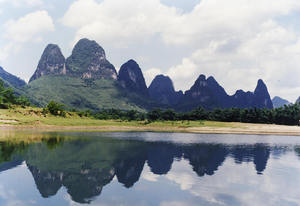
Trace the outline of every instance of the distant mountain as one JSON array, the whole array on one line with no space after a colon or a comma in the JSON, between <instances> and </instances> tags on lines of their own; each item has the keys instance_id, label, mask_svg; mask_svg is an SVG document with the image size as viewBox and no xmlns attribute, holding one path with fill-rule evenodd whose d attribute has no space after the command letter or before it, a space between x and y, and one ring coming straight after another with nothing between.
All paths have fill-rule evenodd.
<instances>
[{"instance_id":1,"label":"distant mountain","mask_svg":"<svg viewBox=\"0 0 300 206\"><path fill-rule=\"evenodd\" d=\"M66 75L65 59L58 45L53 44L49 44L45 49L42 55L36 70L32 77L31 77L29 82L31 82L43 76L48 75Z\"/></svg>"},{"instance_id":2,"label":"distant mountain","mask_svg":"<svg viewBox=\"0 0 300 206\"><path fill-rule=\"evenodd\" d=\"M239 108L247 108L251 107L252 104L253 106L253 100L254 100L253 96L254 96L253 92L247 91L249 92L246 92L242 90L238 90L232 97L233 98L232 103L233 101L233 106Z\"/></svg>"},{"instance_id":3,"label":"distant mountain","mask_svg":"<svg viewBox=\"0 0 300 206\"><path fill-rule=\"evenodd\" d=\"M188 111L197 107L201 106L207 109L212 109L217 107L222 108L230 107L230 98L225 91L217 82L213 77L210 77L206 79L205 75L200 75L190 90L186 91L183 98L182 99L179 103L178 107L179 109L184 111Z\"/></svg>"},{"instance_id":4,"label":"distant mountain","mask_svg":"<svg viewBox=\"0 0 300 206\"><path fill-rule=\"evenodd\" d=\"M167 76L161 75L157 75L151 83L148 89L150 97L157 102L168 105L174 105L178 104L178 103L183 96L183 92L181 91L176 92L174 88L172 80Z\"/></svg>"},{"instance_id":5,"label":"distant mountain","mask_svg":"<svg viewBox=\"0 0 300 206\"><path fill-rule=\"evenodd\" d=\"M62 76L49 75L40 78L30 83L25 89L26 94L30 101L36 105L42 107L44 106L52 100L58 102L65 104L69 109L74 108L83 110L88 109L93 110L110 109L112 108L126 110L135 110L144 111L145 109L150 107L147 101L137 95L131 93L118 85L116 81L105 79L98 79L90 81L76 77Z\"/></svg>"},{"instance_id":6,"label":"distant mountain","mask_svg":"<svg viewBox=\"0 0 300 206\"><path fill-rule=\"evenodd\" d=\"M6 86L11 86L17 88L18 88L22 87L26 85L26 82L23 80L11 74L6 71L1 67L0 68L0 78L4 80L4 82L8 85Z\"/></svg>"},{"instance_id":7,"label":"distant mountain","mask_svg":"<svg viewBox=\"0 0 300 206\"><path fill-rule=\"evenodd\" d=\"M254 92L246 92L239 90L232 96L228 95L222 86L212 77L207 78L203 75L200 75L191 88L184 93L181 91L175 91L172 80L168 76L159 75L154 78L148 89L141 69L137 62L130 60L121 66L119 73L118 75L115 68L106 58L105 50L96 42L85 38L78 41L72 51L71 56L65 59L58 45L50 44L44 50L36 70L30 80L28 85L22 80L6 72L0 67L0 76L8 86L15 88L16 93L27 96L33 104L40 106L44 106L51 100L65 104L67 108L98 110L112 108L126 110L136 110L143 111L155 108L172 108L178 111L189 111L200 106L206 109L223 108L274 108L266 84L261 80L258 81L257 86Z\"/></svg>"},{"instance_id":8,"label":"distant mountain","mask_svg":"<svg viewBox=\"0 0 300 206\"><path fill-rule=\"evenodd\" d=\"M273 108L273 104L270 97L268 90L264 82L260 79L258 82L255 90L254 93L250 92L245 92L241 90L239 90L231 97L233 98L232 102L234 107L241 108L266 108L271 109Z\"/></svg>"},{"instance_id":9,"label":"distant mountain","mask_svg":"<svg viewBox=\"0 0 300 206\"><path fill-rule=\"evenodd\" d=\"M132 92L138 93L139 94L143 96L148 96L148 91L143 74L138 64L133 60L129 60L129 61L122 65L119 72L118 79L119 82L122 87Z\"/></svg>"},{"instance_id":10,"label":"distant mountain","mask_svg":"<svg viewBox=\"0 0 300 206\"><path fill-rule=\"evenodd\" d=\"M0 165L0 173L14 168L22 164L23 162L23 160L13 159L15 160L12 160L8 162L2 162Z\"/></svg>"},{"instance_id":11,"label":"distant mountain","mask_svg":"<svg viewBox=\"0 0 300 206\"><path fill-rule=\"evenodd\" d=\"M262 80L258 80L257 86L254 92L245 92L239 89L233 96L229 96L223 88L218 83L213 77L206 78L204 75L200 75L190 90L186 91L182 99L176 107L180 110L184 111L188 111L197 107L201 106L206 109L223 108L233 108L231 107L240 108L273 108L272 102L266 86Z\"/></svg>"},{"instance_id":12,"label":"distant mountain","mask_svg":"<svg viewBox=\"0 0 300 206\"><path fill-rule=\"evenodd\" d=\"M296 103L300 103L300 96L296 101Z\"/></svg>"},{"instance_id":13,"label":"distant mountain","mask_svg":"<svg viewBox=\"0 0 300 206\"><path fill-rule=\"evenodd\" d=\"M85 79L97 79L104 78L117 80L117 73L114 66L106 59L106 55L104 50L96 41L92 41L85 38L80 40L75 46L70 57L66 61L67 75L75 77L79 77Z\"/></svg>"},{"instance_id":14,"label":"distant mountain","mask_svg":"<svg viewBox=\"0 0 300 206\"><path fill-rule=\"evenodd\" d=\"M48 45L44 51L38 66L28 86L25 87L25 93L32 103L38 106L44 106L51 100L65 104L69 108L97 110L115 108L115 109L144 111L146 109L150 109L154 106L160 107L161 106L145 97L148 92L143 75L137 63L132 60L123 65L118 80L116 71L113 65L106 60L104 49L95 42L87 39L81 39L75 46L70 57L65 60L58 46L52 44Z\"/></svg>"},{"instance_id":15,"label":"distant mountain","mask_svg":"<svg viewBox=\"0 0 300 206\"><path fill-rule=\"evenodd\" d=\"M273 107L275 108L284 107L282 106L287 105L291 104L289 101L277 96L276 96L272 99Z\"/></svg>"},{"instance_id":16,"label":"distant mountain","mask_svg":"<svg viewBox=\"0 0 300 206\"><path fill-rule=\"evenodd\" d=\"M36 70L34 74L31 78L29 82L31 82L41 77L48 75L54 75L58 76L65 75L72 77L76 77L84 79L99 79L103 78L117 80L117 74L114 66L106 59L106 55L104 49L94 41L89 40L85 38L80 40L75 46L70 57L66 59L63 55L58 45L53 44L49 44L45 49L42 55Z\"/></svg>"},{"instance_id":17,"label":"distant mountain","mask_svg":"<svg viewBox=\"0 0 300 206\"><path fill-rule=\"evenodd\" d=\"M273 107L273 105L268 91L267 87L263 81L264 80L260 80L262 79L258 80L257 86L254 92L254 99L252 107L261 108L265 108L272 109Z\"/></svg>"}]
</instances>

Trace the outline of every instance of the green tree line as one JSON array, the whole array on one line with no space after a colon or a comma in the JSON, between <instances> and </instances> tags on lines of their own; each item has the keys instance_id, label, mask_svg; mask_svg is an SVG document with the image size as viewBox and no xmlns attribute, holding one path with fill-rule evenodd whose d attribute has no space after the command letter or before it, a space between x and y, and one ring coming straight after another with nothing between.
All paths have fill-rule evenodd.
<instances>
[{"instance_id":1,"label":"green tree line","mask_svg":"<svg viewBox=\"0 0 300 206\"><path fill-rule=\"evenodd\" d=\"M103 120L116 119L130 121L145 121L149 122L158 121L180 121L184 120L197 121L204 120L228 122L260 123L270 124L291 125L299 125L300 115L300 103L289 105L282 107L274 109L263 109L253 108L245 109L235 108L223 109L217 108L213 110L206 110L201 107L185 113L178 113L171 109L164 110L160 109L155 109L145 113L133 110L125 111L117 109L111 109L94 112L88 110L84 111L72 111L83 117L90 117ZM13 105L29 106L30 104L27 98L16 96L12 88L6 88L3 81L0 78L0 108L5 109L10 107ZM43 113L49 113L54 115L66 117L65 105L52 101L43 109Z\"/></svg>"},{"instance_id":2,"label":"green tree line","mask_svg":"<svg viewBox=\"0 0 300 206\"><path fill-rule=\"evenodd\" d=\"M97 112L93 116L98 119L118 119L131 121L135 120L140 121L146 120L150 122L157 121L178 121L187 120L194 121L205 120L227 122L259 123L271 124L290 125L298 125L300 118L300 104L295 104L293 105L287 105L283 107L274 109L256 109L258 108L242 109L238 108L222 109L206 110L201 107L195 109L190 112L182 113L178 113L173 110L169 109L165 110L159 109L155 109L146 113L143 113L135 111L123 111L115 109L105 110Z\"/></svg>"},{"instance_id":3,"label":"green tree line","mask_svg":"<svg viewBox=\"0 0 300 206\"><path fill-rule=\"evenodd\" d=\"M5 87L4 83L2 79L0 79L0 108L5 109L6 109L12 106L12 105L29 106L30 104L30 103L26 97L18 96L16 96L13 89Z\"/></svg>"}]
</instances>

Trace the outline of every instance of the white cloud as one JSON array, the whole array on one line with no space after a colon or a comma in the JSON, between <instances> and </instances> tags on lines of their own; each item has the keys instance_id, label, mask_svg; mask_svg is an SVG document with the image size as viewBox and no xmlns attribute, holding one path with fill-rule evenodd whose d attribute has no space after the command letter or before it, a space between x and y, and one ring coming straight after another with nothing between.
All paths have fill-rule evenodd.
<instances>
[{"instance_id":1,"label":"white cloud","mask_svg":"<svg viewBox=\"0 0 300 206\"><path fill-rule=\"evenodd\" d=\"M6 59L7 57L7 55L1 48L0 53L0 62Z\"/></svg>"},{"instance_id":2,"label":"white cloud","mask_svg":"<svg viewBox=\"0 0 300 206\"><path fill-rule=\"evenodd\" d=\"M151 170L148 165L146 165L143 170L142 175L141 173L141 178L148 181L153 182L157 182L159 180L160 176L161 175L157 175L151 172Z\"/></svg>"},{"instance_id":3,"label":"white cloud","mask_svg":"<svg viewBox=\"0 0 300 206\"><path fill-rule=\"evenodd\" d=\"M17 54L23 46L23 44L30 42L37 43L42 41L42 35L47 32L51 32L54 31L54 24L52 18L48 15L47 11L42 10L40 11L35 11L17 19L12 19L7 21L4 25L4 36L6 43L1 49L0 56L1 61L5 60L10 54Z\"/></svg>"},{"instance_id":4,"label":"white cloud","mask_svg":"<svg viewBox=\"0 0 300 206\"><path fill-rule=\"evenodd\" d=\"M40 33L45 32L54 31L54 26L52 18L48 15L47 11L41 10L43 11L38 11L31 13L28 14L16 20L9 20L9 21L5 23L5 37L15 42L25 42L33 40L38 39Z\"/></svg>"},{"instance_id":5,"label":"white cloud","mask_svg":"<svg viewBox=\"0 0 300 206\"><path fill-rule=\"evenodd\" d=\"M119 47L124 47L133 42L140 41L148 41L146 40L164 29L166 21L170 22L175 21L177 17L175 8L170 8L160 3L159 0L126 0L122 1L114 0L106 0L100 3L94 0L76 0L70 7L62 19L64 25L77 28L76 40L83 37L87 37L104 41L108 41Z\"/></svg>"},{"instance_id":6,"label":"white cloud","mask_svg":"<svg viewBox=\"0 0 300 206\"><path fill-rule=\"evenodd\" d=\"M163 73L162 72L160 69L156 68L151 68L149 69L144 72L143 71L145 79L148 86L150 86L150 85L152 81L155 77L156 76Z\"/></svg>"},{"instance_id":7,"label":"white cloud","mask_svg":"<svg viewBox=\"0 0 300 206\"><path fill-rule=\"evenodd\" d=\"M187 191L194 196L207 201L207 205L263 205L267 203L269 205L288 205L292 204L297 205L299 204L299 192L293 189L299 179L299 175L289 175L283 176L277 170L278 167L287 169L287 171L292 171L296 174L300 167L294 162L299 162L298 157L292 152L277 159L270 158L268 161L268 166L264 172L264 175L257 175L255 169L253 162L249 163L236 164L233 158L227 158L214 174L213 176L205 175L201 177L196 175L187 161L183 160L180 162L173 162L172 169L166 176L167 179L177 184L182 190ZM235 172L232 173L233 166Z\"/></svg>"},{"instance_id":8,"label":"white cloud","mask_svg":"<svg viewBox=\"0 0 300 206\"><path fill-rule=\"evenodd\" d=\"M181 64L176 66L171 67L168 71L167 74L173 81L175 86L177 85L177 89L187 89L191 87L193 83L196 79L200 71L199 69L199 65L195 64L195 62L194 62L188 58L184 58ZM194 80L193 81L189 81L192 80Z\"/></svg>"},{"instance_id":9,"label":"white cloud","mask_svg":"<svg viewBox=\"0 0 300 206\"><path fill-rule=\"evenodd\" d=\"M2 185L0 185L0 191L1 205L8 206L15 206L20 205L25 206L30 205L25 201L19 200L15 191L11 190L7 190L7 188Z\"/></svg>"},{"instance_id":10,"label":"white cloud","mask_svg":"<svg viewBox=\"0 0 300 206\"><path fill-rule=\"evenodd\" d=\"M211 41L207 47L201 48L195 51L192 56L185 58L181 64L171 68L168 73L175 81L176 88L183 88L187 89L191 86L185 83L190 81L191 77L195 80L200 73L214 76L221 85L225 85L225 87L229 93L233 94L237 89L241 88L245 90L254 90L257 81L260 77L266 82L271 93L282 96L286 96L292 99L296 98L295 94L300 94L300 85L297 79L300 75L298 67L300 64L300 45L299 43L300 39L294 32L283 27L272 21L268 21L261 24L261 28L257 30L257 33L248 38L242 39L236 38L234 39L230 38L217 41ZM291 94L291 87L293 91Z\"/></svg>"},{"instance_id":11,"label":"white cloud","mask_svg":"<svg viewBox=\"0 0 300 206\"><path fill-rule=\"evenodd\" d=\"M117 0L105 0L99 3L94 0L76 0L70 7L61 21L66 25L78 29L77 33L77 37L87 36L114 41L125 40L135 41L147 38L158 33L166 43L173 44L185 44L189 43L193 44L198 41L215 39L231 36L234 31L240 33L242 29L246 31L251 30L253 26L257 26L260 22L270 18L285 14L300 7L300 2L293 0L280 0L272 1L272 5L269 0L253 0L250 2L246 0L202 0L190 13L182 13L174 8L166 6L158 0L125 0L121 2Z\"/></svg>"},{"instance_id":12,"label":"white cloud","mask_svg":"<svg viewBox=\"0 0 300 206\"><path fill-rule=\"evenodd\" d=\"M287 28L277 23L276 19L300 10L300 2L296 0L251 0L201 0L192 11L183 13L178 9L164 5L158 0L125 0L121 2L117 0L106 0L99 2L95 0L77 0L69 8L62 19L62 24L76 29L76 34L73 43L83 37L88 37L115 47L128 47L133 44L139 45L148 41L151 49L151 41L163 40L162 48L185 49L194 54L190 56L182 56L182 63L175 65L164 71L167 75L171 76L177 89L188 89L200 74L212 75L232 94L236 89L253 90L258 79L263 78L269 86L271 94L278 95L294 100L300 92L300 83L297 78L300 73L297 68L300 63L300 37L291 27ZM147 82L151 81L153 77L160 69L149 69L145 74ZM160 61L174 62L171 58Z\"/></svg>"}]
</instances>

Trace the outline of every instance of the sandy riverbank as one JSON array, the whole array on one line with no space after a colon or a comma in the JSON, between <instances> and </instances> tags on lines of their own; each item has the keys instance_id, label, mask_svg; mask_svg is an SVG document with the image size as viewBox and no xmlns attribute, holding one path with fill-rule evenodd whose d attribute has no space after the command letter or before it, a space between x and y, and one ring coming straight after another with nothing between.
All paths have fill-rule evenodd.
<instances>
[{"instance_id":1,"label":"sandy riverbank","mask_svg":"<svg viewBox=\"0 0 300 206\"><path fill-rule=\"evenodd\" d=\"M300 136L300 127L296 126L269 125L265 124L257 124L235 123L228 123L222 124L215 126L211 125L195 126L189 126L183 125L181 126L177 124L173 126L169 124L162 125L163 123L159 125L150 125L140 126L122 125L88 126L68 126L46 125L23 125L19 126L13 125L0 125L0 130L26 130L49 131L79 131L118 132L148 131L151 132L177 132L196 133L219 134L241 134L264 135L277 135L296 136Z\"/></svg>"},{"instance_id":2,"label":"sandy riverbank","mask_svg":"<svg viewBox=\"0 0 300 206\"><path fill-rule=\"evenodd\" d=\"M145 121L132 121L110 120L99 120L87 117L80 117L75 113L70 113L65 117L59 117L50 115L44 116L42 113L42 109L38 108L26 107L28 108L18 108L6 110L0 110L0 135L2 131L23 130L29 130L33 131L37 130L42 131L88 131L111 132L147 131L156 132L175 132L198 133L227 134L252 134L275 135L279 135L300 136L300 127L296 126L284 126L278 125L258 124L236 123L205 121L159 121L150 123Z\"/></svg>"}]
</instances>

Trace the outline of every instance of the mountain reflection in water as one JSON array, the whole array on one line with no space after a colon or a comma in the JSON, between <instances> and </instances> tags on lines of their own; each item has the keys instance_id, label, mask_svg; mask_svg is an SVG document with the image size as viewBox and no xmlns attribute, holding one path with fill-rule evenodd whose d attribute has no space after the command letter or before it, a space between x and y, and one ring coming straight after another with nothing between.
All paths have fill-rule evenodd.
<instances>
[{"instance_id":1,"label":"mountain reflection in water","mask_svg":"<svg viewBox=\"0 0 300 206\"><path fill-rule=\"evenodd\" d=\"M66 141L56 136L52 136L54 137L39 143L23 144L1 143L0 172L6 171L19 165L25 161L28 169L31 173L34 179L37 188L43 198L47 198L56 195L60 188L64 186L74 202L81 203L90 203L95 197L100 195L104 186L107 185L116 177L119 183L123 184L127 188L133 187L139 180L145 164L147 164L153 174L160 175L166 175L171 170L173 162L185 160L189 162L194 172L200 177L207 175L212 176L224 162L228 158L233 158L236 164L249 163L253 163L255 167L257 175L263 175L268 163L271 154L279 158L283 154L290 149L286 146L274 146L262 143L258 144L238 145L215 143L180 144L169 142L150 142L134 140L125 140L106 138L86 138L78 140ZM300 151L296 146L293 150L300 156Z\"/></svg>"}]
</instances>

